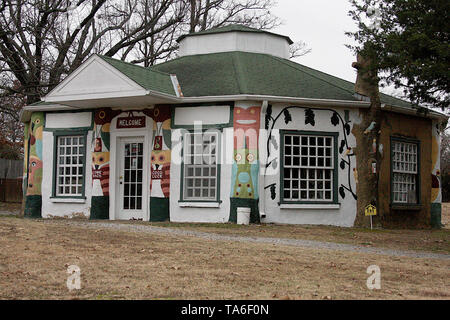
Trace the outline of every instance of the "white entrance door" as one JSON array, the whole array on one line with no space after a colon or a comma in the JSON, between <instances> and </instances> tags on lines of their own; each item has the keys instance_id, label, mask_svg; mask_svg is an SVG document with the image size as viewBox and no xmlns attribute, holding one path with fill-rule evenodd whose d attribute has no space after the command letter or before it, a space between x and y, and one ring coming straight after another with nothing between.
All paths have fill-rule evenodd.
<instances>
[{"instance_id":1,"label":"white entrance door","mask_svg":"<svg viewBox=\"0 0 450 320\"><path fill-rule=\"evenodd\" d=\"M144 195L146 194L146 162L144 158L144 137L127 137L118 139L118 176L118 198L116 203L117 207L117 218L126 220L133 219L145 219L147 210L147 202Z\"/></svg>"}]
</instances>

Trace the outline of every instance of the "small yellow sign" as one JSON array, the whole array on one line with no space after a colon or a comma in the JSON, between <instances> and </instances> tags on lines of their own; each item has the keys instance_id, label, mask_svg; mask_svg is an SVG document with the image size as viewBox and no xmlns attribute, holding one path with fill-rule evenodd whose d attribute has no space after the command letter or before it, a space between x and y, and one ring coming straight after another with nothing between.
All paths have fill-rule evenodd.
<instances>
[{"instance_id":1,"label":"small yellow sign","mask_svg":"<svg viewBox=\"0 0 450 320\"><path fill-rule=\"evenodd\" d=\"M377 214L376 207L370 204L369 205L365 207L365 216L373 216Z\"/></svg>"}]
</instances>

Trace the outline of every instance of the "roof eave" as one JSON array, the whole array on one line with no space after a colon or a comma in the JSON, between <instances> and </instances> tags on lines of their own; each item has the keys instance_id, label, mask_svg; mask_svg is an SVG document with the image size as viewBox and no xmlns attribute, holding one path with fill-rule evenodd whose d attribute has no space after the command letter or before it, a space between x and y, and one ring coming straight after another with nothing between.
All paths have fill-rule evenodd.
<instances>
[{"instance_id":1,"label":"roof eave","mask_svg":"<svg viewBox=\"0 0 450 320\"><path fill-rule=\"evenodd\" d=\"M415 116L428 118L436 120L444 121L448 121L449 117L448 115L428 109L429 110L425 113L420 113L415 109L385 104L382 104L381 107L382 110L394 112L402 114L411 115L415 115Z\"/></svg>"},{"instance_id":2,"label":"roof eave","mask_svg":"<svg viewBox=\"0 0 450 320\"><path fill-rule=\"evenodd\" d=\"M261 95L240 94L240 95L207 96L189 97L184 97L180 99L180 103L210 102L223 101L236 101L240 100L249 101L266 101L274 103L281 102L297 104L301 105L322 106L347 107L364 108L370 108L370 102L362 101L337 100L331 99L324 99L306 98L283 96Z\"/></svg>"}]
</instances>

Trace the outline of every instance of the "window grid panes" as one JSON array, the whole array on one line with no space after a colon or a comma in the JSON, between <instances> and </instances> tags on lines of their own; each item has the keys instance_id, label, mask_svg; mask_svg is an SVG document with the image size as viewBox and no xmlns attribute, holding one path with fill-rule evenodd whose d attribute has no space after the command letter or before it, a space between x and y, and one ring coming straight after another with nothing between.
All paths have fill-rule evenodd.
<instances>
[{"instance_id":1,"label":"window grid panes","mask_svg":"<svg viewBox=\"0 0 450 320\"><path fill-rule=\"evenodd\" d=\"M333 200L334 149L334 137L330 136L291 134L286 134L284 137L284 162L283 199L286 201L308 201L329 202Z\"/></svg>"},{"instance_id":2,"label":"window grid panes","mask_svg":"<svg viewBox=\"0 0 450 320\"><path fill-rule=\"evenodd\" d=\"M398 141L393 141L392 146L393 157L392 161L393 171L393 202L400 203L417 203L417 176L418 172L417 151L418 145L415 143L410 143Z\"/></svg>"},{"instance_id":3,"label":"window grid panes","mask_svg":"<svg viewBox=\"0 0 450 320\"><path fill-rule=\"evenodd\" d=\"M184 148L183 152L184 168L184 181L183 200L217 200L217 189L218 185L217 178L218 174L217 161L217 154L218 132L196 132L194 133L186 133L184 136Z\"/></svg>"},{"instance_id":4,"label":"window grid panes","mask_svg":"<svg viewBox=\"0 0 450 320\"><path fill-rule=\"evenodd\" d=\"M84 140L84 136L80 135L78 136L59 136L57 139L57 166L56 189L56 196L83 196L84 165L84 155L85 149Z\"/></svg>"}]
</instances>

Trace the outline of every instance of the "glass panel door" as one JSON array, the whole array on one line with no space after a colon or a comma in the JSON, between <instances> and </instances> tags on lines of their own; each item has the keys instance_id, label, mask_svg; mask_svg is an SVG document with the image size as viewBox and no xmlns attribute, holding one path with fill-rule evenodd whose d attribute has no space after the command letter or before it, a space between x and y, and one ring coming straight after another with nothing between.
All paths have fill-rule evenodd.
<instances>
[{"instance_id":1,"label":"glass panel door","mask_svg":"<svg viewBox=\"0 0 450 320\"><path fill-rule=\"evenodd\" d=\"M119 169L118 174L119 192L117 201L118 209L118 218L127 220L132 219L144 219L146 211L144 207L147 203L144 198L145 191L146 189L144 184L146 171L145 169L144 156L144 141L143 137L128 138L128 137L120 139L120 143L118 143L119 153Z\"/></svg>"},{"instance_id":2,"label":"glass panel door","mask_svg":"<svg viewBox=\"0 0 450 320\"><path fill-rule=\"evenodd\" d=\"M142 198L143 176L143 143L139 142L140 143L124 143L124 176L123 182L124 192L122 204L122 209L127 210L142 210Z\"/></svg>"}]
</instances>

